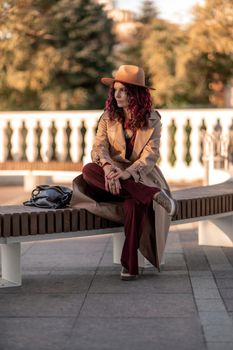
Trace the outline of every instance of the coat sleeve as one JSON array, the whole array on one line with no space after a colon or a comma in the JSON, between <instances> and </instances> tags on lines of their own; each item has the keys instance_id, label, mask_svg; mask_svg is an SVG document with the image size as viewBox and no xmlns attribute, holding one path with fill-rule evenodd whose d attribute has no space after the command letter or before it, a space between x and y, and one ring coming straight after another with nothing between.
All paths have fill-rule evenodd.
<instances>
[{"instance_id":1,"label":"coat sleeve","mask_svg":"<svg viewBox=\"0 0 233 350\"><path fill-rule=\"evenodd\" d=\"M107 118L105 112L100 118L98 125L96 136L94 142L91 153L91 157L93 162L99 164L97 165L103 166L106 162L110 164L113 164L110 155L109 150L110 146L107 134Z\"/></svg>"},{"instance_id":2,"label":"coat sleeve","mask_svg":"<svg viewBox=\"0 0 233 350\"><path fill-rule=\"evenodd\" d=\"M131 166L126 169L131 175L134 178L135 182L139 182L142 175L144 173L145 175L151 172L154 167L160 156L159 146L160 148L161 127L162 125L159 117L153 121L153 122L152 126L154 130L150 138L145 145L139 157Z\"/></svg>"}]
</instances>

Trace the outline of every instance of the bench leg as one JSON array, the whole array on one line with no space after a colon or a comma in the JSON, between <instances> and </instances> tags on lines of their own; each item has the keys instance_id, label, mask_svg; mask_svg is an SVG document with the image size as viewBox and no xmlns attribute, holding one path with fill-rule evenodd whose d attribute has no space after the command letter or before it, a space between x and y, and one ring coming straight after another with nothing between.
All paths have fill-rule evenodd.
<instances>
[{"instance_id":1,"label":"bench leg","mask_svg":"<svg viewBox=\"0 0 233 350\"><path fill-rule=\"evenodd\" d=\"M121 254L125 238L125 236L124 232L120 232L120 233L113 234L113 263L117 264L121 264ZM144 258L144 256L138 250L138 263L139 267L150 267L152 266L148 260Z\"/></svg>"},{"instance_id":2,"label":"bench leg","mask_svg":"<svg viewBox=\"0 0 233 350\"><path fill-rule=\"evenodd\" d=\"M0 280L0 288L9 287L20 286L22 282L21 275L21 244L19 241L18 243L14 243L4 244L1 245L1 261L2 273L2 277Z\"/></svg>"},{"instance_id":3,"label":"bench leg","mask_svg":"<svg viewBox=\"0 0 233 350\"><path fill-rule=\"evenodd\" d=\"M211 221L206 220L199 222L198 237L199 245L217 246L228 247L232 247L233 245L233 216L226 216L226 217L210 220Z\"/></svg>"}]
</instances>

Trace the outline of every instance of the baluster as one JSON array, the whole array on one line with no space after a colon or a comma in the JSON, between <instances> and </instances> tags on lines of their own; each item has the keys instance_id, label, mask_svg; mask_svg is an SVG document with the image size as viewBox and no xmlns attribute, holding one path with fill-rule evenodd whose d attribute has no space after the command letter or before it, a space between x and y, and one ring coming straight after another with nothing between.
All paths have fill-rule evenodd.
<instances>
[{"instance_id":1,"label":"baluster","mask_svg":"<svg viewBox=\"0 0 233 350\"><path fill-rule=\"evenodd\" d=\"M35 136L36 142L36 155L35 157L36 161L42 161L41 150L42 145L41 140L42 133L43 131L41 127L40 121L37 121L37 124L35 129L35 133L36 137Z\"/></svg>"},{"instance_id":2,"label":"baluster","mask_svg":"<svg viewBox=\"0 0 233 350\"><path fill-rule=\"evenodd\" d=\"M97 122L96 118L90 118L86 119L86 125L85 123L86 129L86 133L84 134L85 142L85 148L82 159L84 164L91 162L91 152L94 140L95 134L96 120Z\"/></svg>"},{"instance_id":3,"label":"baluster","mask_svg":"<svg viewBox=\"0 0 233 350\"><path fill-rule=\"evenodd\" d=\"M51 141L51 151L50 160L53 161L57 161L57 148L56 141L57 129L55 125L55 123L56 122L52 121L52 125L50 129Z\"/></svg>"},{"instance_id":4,"label":"baluster","mask_svg":"<svg viewBox=\"0 0 233 350\"><path fill-rule=\"evenodd\" d=\"M163 165L164 159L162 163L162 171L165 170L164 174L168 179L172 179L174 181L182 179L183 180L187 179L187 168L184 163L183 159L184 139L184 127L186 120L184 113L179 114L176 118L176 115L164 112L162 115L163 117L162 121L163 125L162 134L163 139L163 133L169 130L169 128L172 124L172 119L174 119L174 124L176 127L176 132L173 126L174 139L173 143L176 143L173 146L175 154L176 160L173 167L170 162L166 161L166 166ZM166 160L168 160L168 151L169 153L168 144L170 143L169 138L170 136L168 132L167 133L168 135L166 144L163 144L162 148L165 148L167 152L166 156ZM167 128L164 129L164 123L168 123ZM166 121L170 119L170 122ZM161 151L165 152L165 150Z\"/></svg>"},{"instance_id":5,"label":"baluster","mask_svg":"<svg viewBox=\"0 0 233 350\"><path fill-rule=\"evenodd\" d=\"M7 151L6 160L13 160L12 151L12 140L13 130L11 126L11 122L9 121L7 122L7 126L5 130L5 131L7 142Z\"/></svg>"},{"instance_id":6,"label":"baluster","mask_svg":"<svg viewBox=\"0 0 233 350\"><path fill-rule=\"evenodd\" d=\"M22 141L21 144L21 155L20 160L23 161L27 161L27 141L28 129L26 128L25 121L22 121L22 125L20 129L20 136Z\"/></svg>"},{"instance_id":7,"label":"baluster","mask_svg":"<svg viewBox=\"0 0 233 350\"><path fill-rule=\"evenodd\" d=\"M66 155L65 159L67 162L72 161L71 154L70 155L71 145L71 137L72 129L70 125L70 121L67 121L65 132L66 136Z\"/></svg>"},{"instance_id":8,"label":"baluster","mask_svg":"<svg viewBox=\"0 0 233 350\"><path fill-rule=\"evenodd\" d=\"M51 136L50 132L51 124L50 125L51 121L49 118L42 118L40 122L41 122L42 132L41 137L41 141L42 145L41 150L42 159L44 162L48 162L50 160L51 144Z\"/></svg>"},{"instance_id":9,"label":"baluster","mask_svg":"<svg viewBox=\"0 0 233 350\"><path fill-rule=\"evenodd\" d=\"M56 152L56 160L60 161L64 161L66 157L66 132L65 134L66 126L66 119L62 118L63 119L57 118L56 121L56 127L55 124L54 124L56 131L54 129L54 132L56 132L55 138Z\"/></svg>"},{"instance_id":10,"label":"baluster","mask_svg":"<svg viewBox=\"0 0 233 350\"><path fill-rule=\"evenodd\" d=\"M6 139L5 130L6 126L5 121L0 119L0 162L3 162L5 160L6 156L5 157L6 153L6 142L5 144Z\"/></svg>"},{"instance_id":11,"label":"baluster","mask_svg":"<svg viewBox=\"0 0 233 350\"><path fill-rule=\"evenodd\" d=\"M12 154L14 161L19 161L22 154L21 146L22 144L20 135L20 131L22 124L22 120L18 118L19 119L12 119L11 121L11 125L13 130L12 141Z\"/></svg>"},{"instance_id":12,"label":"baluster","mask_svg":"<svg viewBox=\"0 0 233 350\"><path fill-rule=\"evenodd\" d=\"M26 153L27 159L29 162L33 162L35 160L36 152L36 140L35 135L36 119L34 118L28 118L26 121L26 126L28 131L27 134L27 148Z\"/></svg>"},{"instance_id":13,"label":"baluster","mask_svg":"<svg viewBox=\"0 0 233 350\"><path fill-rule=\"evenodd\" d=\"M220 123L220 119L217 119L217 122L213 129L213 145L214 159L215 157L214 163L214 167L218 169L220 169L224 167L224 161L222 158L222 146L221 141L222 131L222 127Z\"/></svg>"},{"instance_id":14,"label":"baluster","mask_svg":"<svg viewBox=\"0 0 233 350\"><path fill-rule=\"evenodd\" d=\"M80 131L81 127L81 120L77 118L73 119L71 119L71 125L72 131L70 140L71 142L71 157L73 162L79 162L81 158L82 154L82 135Z\"/></svg>"},{"instance_id":15,"label":"baluster","mask_svg":"<svg viewBox=\"0 0 233 350\"><path fill-rule=\"evenodd\" d=\"M177 128L174 120L173 118L170 125L168 128L169 137L168 138L168 162L172 165L170 166L174 167L177 157L176 159L176 154L175 150L176 146L176 140L175 142Z\"/></svg>"},{"instance_id":16,"label":"baluster","mask_svg":"<svg viewBox=\"0 0 233 350\"><path fill-rule=\"evenodd\" d=\"M232 166L233 164L233 120L232 118L232 123L229 128L228 135L228 142L227 155L229 166Z\"/></svg>"},{"instance_id":17,"label":"baluster","mask_svg":"<svg viewBox=\"0 0 233 350\"><path fill-rule=\"evenodd\" d=\"M184 144L185 148L184 153L184 162L189 166L192 160L192 157L190 152L191 146L191 136L192 128L190 124L190 120L188 118L186 124L184 128L185 136L185 142Z\"/></svg>"},{"instance_id":18,"label":"baluster","mask_svg":"<svg viewBox=\"0 0 233 350\"><path fill-rule=\"evenodd\" d=\"M204 148L204 141L207 129L207 127L205 123L205 121L206 120L202 119L202 123L200 127L199 128L199 160L201 164L203 164Z\"/></svg>"},{"instance_id":19,"label":"baluster","mask_svg":"<svg viewBox=\"0 0 233 350\"><path fill-rule=\"evenodd\" d=\"M83 121L82 121L80 130L81 136L81 153L80 162L83 162L83 160L85 156L85 147L86 149L85 137L87 130L85 126L85 122Z\"/></svg>"}]
</instances>

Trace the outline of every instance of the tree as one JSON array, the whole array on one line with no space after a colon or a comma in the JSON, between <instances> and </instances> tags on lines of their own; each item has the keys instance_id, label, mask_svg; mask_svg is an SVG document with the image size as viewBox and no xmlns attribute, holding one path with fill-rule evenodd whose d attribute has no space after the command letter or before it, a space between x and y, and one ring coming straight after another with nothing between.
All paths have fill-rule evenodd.
<instances>
[{"instance_id":1,"label":"tree","mask_svg":"<svg viewBox=\"0 0 233 350\"><path fill-rule=\"evenodd\" d=\"M96 108L102 107L106 92L99 82L99 76L111 73L113 68L112 59L112 49L115 42L111 31L112 23L103 10L102 6L98 4L93 0L54 0L50 1L40 0L12 1L8 0L7 6L1 6L0 13L2 20L0 24L1 33L7 33L0 41L0 49L3 54L0 58L0 67L4 75L0 89L0 101L2 109L1 97L8 93L12 102L8 107L17 109L22 108L27 109L29 105L36 109L59 109ZM26 95L30 96L30 100L25 102ZM13 94L18 97L12 99Z\"/></svg>"},{"instance_id":2,"label":"tree","mask_svg":"<svg viewBox=\"0 0 233 350\"><path fill-rule=\"evenodd\" d=\"M130 64L134 64L140 66L144 66L145 71L147 79L147 84L151 83L150 71L147 69L147 65L144 65L144 61L142 56L143 48L143 43L150 33L150 25L154 19L158 18L158 11L153 1L149 0L144 0L141 7L140 13L135 23L136 31L133 42L123 47L124 48L120 51L119 58L122 63Z\"/></svg>"},{"instance_id":3,"label":"tree","mask_svg":"<svg viewBox=\"0 0 233 350\"><path fill-rule=\"evenodd\" d=\"M147 37L143 43L142 54L144 64L147 68L151 77L151 83L156 89L153 95L156 105L160 107L170 107L176 105L182 105L182 90L179 85L177 79L177 58L179 51L186 45L186 38L183 31L179 27L179 26L160 19L156 19L151 23L150 30Z\"/></svg>"},{"instance_id":4,"label":"tree","mask_svg":"<svg viewBox=\"0 0 233 350\"><path fill-rule=\"evenodd\" d=\"M154 95L156 104L162 107L179 107L192 105L205 107L206 106L224 106L224 97L225 89L228 84L232 84L233 64L233 44L232 40L233 34L233 9L231 0L206 0L205 4L194 8L194 16L193 21L188 28L181 28L177 25L158 19L152 22L142 48L143 64L147 66L151 76L151 80L153 84L157 89Z\"/></svg>"},{"instance_id":5,"label":"tree","mask_svg":"<svg viewBox=\"0 0 233 350\"><path fill-rule=\"evenodd\" d=\"M159 11L158 10L155 5L153 1L149 0L144 0L142 4L141 11L140 10L139 20L144 24L148 24L156 18L158 18Z\"/></svg>"},{"instance_id":6,"label":"tree","mask_svg":"<svg viewBox=\"0 0 233 350\"><path fill-rule=\"evenodd\" d=\"M233 43L232 39L233 35L233 8L231 0L206 0L203 6L198 5L193 9L194 18L193 23L189 26L188 31L189 43L188 41L189 50L183 62L185 68L183 71L183 78L189 87L188 98L191 102L206 105L211 104L217 106L224 106L224 92L227 84L231 83L233 72Z\"/></svg>"}]
</instances>

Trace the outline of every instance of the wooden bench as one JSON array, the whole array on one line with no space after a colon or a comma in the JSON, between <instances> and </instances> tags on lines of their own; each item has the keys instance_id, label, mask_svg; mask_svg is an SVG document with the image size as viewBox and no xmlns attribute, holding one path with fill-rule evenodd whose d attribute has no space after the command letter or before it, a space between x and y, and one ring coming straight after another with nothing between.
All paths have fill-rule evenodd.
<instances>
[{"instance_id":1,"label":"wooden bench","mask_svg":"<svg viewBox=\"0 0 233 350\"><path fill-rule=\"evenodd\" d=\"M95 235L109 233L114 234L114 263L119 260L120 247L124 234L124 228L119 224L104 219L92 214L85 210L79 210L72 208L61 209L57 210L28 207L21 205L13 206L0 206L0 238L1 250L2 278L0 282L0 287L17 286L21 285L21 242L29 242L43 240L62 239ZM179 212L172 220L172 224L181 224L195 221L199 221L199 244L217 244L221 245L225 238L225 243L232 245L233 237L233 181L227 181L227 182L211 186L205 186L181 190L172 193L177 200L179 205ZM220 239L215 238L220 235Z\"/></svg>"}]
</instances>

